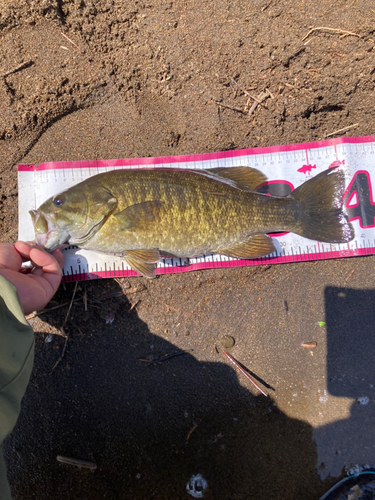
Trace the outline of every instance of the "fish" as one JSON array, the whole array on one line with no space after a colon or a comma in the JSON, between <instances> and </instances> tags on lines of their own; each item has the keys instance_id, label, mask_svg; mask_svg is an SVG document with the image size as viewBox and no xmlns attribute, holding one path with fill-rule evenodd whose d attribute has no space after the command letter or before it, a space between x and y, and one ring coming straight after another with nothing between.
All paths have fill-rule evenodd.
<instances>
[{"instance_id":1,"label":"fish","mask_svg":"<svg viewBox=\"0 0 375 500\"><path fill-rule=\"evenodd\" d=\"M120 169L95 175L48 199L38 209L29 211L34 227L36 243L49 252L64 244L74 245L92 251L122 256L132 269L149 278L155 277L155 269L162 256L186 258L213 253L241 259L252 259L271 254L276 251L274 240L268 233L283 232L292 232L313 240L332 243L344 243L353 239L354 231L343 209L343 195L345 187L345 173L337 168L325 170L305 182L283 198L257 192L256 189L267 181L266 176L258 170L247 166L236 166L203 170L160 168Z\"/></svg>"}]
</instances>

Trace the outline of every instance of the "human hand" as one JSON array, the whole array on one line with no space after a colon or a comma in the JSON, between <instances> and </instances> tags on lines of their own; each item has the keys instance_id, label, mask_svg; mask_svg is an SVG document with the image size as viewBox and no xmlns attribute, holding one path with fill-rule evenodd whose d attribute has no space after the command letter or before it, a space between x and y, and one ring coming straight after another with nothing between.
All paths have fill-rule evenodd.
<instances>
[{"instance_id":1,"label":"human hand","mask_svg":"<svg viewBox=\"0 0 375 500\"><path fill-rule=\"evenodd\" d=\"M34 245L19 241L14 245L7 243L0 243L0 274L10 281L17 289L21 304L25 314L42 309L51 299L57 290L62 278L62 269L64 261L64 256L61 250L57 248L51 255ZM35 267L26 270L22 267L22 263L30 260Z\"/></svg>"}]
</instances>

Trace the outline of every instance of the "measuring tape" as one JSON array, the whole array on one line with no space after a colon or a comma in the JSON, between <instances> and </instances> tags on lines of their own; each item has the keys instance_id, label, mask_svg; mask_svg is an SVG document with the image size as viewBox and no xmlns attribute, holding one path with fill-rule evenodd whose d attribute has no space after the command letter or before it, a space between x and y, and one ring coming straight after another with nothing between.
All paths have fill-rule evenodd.
<instances>
[{"instance_id":1,"label":"measuring tape","mask_svg":"<svg viewBox=\"0 0 375 500\"><path fill-rule=\"evenodd\" d=\"M286 195L313 176L326 169L339 166L346 173L346 189L344 195L344 208L355 230L355 239L346 244L332 244L309 240L293 233L274 234L276 252L268 256L255 259L239 259L213 254L185 259L163 258L157 267L157 274L177 273L202 269L272 264L369 255L375 252L375 203L372 192L372 180L375 176L375 136L353 138L345 137L318 142L202 154L162 157L113 160L49 162L37 165L18 165L19 201L19 240L34 240L34 230L28 210L37 208L49 198L94 175L116 169L154 167L192 169L202 169L222 167L247 166L260 170L268 177L267 192L280 196ZM70 281L138 275L120 257L97 253L68 245L65 249L64 281Z\"/></svg>"}]
</instances>

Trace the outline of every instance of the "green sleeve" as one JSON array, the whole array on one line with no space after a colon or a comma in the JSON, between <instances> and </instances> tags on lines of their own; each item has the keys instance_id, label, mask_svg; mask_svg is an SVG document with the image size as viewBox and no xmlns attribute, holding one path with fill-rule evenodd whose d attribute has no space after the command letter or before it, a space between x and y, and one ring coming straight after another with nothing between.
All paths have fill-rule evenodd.
<instances>
[{"instance_id":1,"label":"green sleeve","mask_svg":"<svg viewBox=\"0 0 375 500\"><path fill-rule=\"evenodd\" d=\"M33 364L34 352L34 336L32 328L28 325L18 298L17 290L10 282L0 275L0 446L15 426L20 410L21 400L25 392L30 376ZM6 476L6 469L1 449L0 451L0 499L5 500L11 500L11 495Z\"/></svg>"}]
</instances>

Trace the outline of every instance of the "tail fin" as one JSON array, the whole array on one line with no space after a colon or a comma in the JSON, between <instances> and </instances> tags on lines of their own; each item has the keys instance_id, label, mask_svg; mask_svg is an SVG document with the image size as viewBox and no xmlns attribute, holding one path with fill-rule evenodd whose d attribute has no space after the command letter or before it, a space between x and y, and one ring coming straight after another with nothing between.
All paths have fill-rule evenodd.
<instances>
[{"instance_id":1,"label":"tail fin","mask_svg":"<svg viewBox=\"0 0 375 500\"><path fill-rule=\"evenodd\" d=\"M354 230L342 210L343 197L345 186L345 174L341 171L332 168L324 171L315 176L294 190L290 195L299 203L298 211L300 215L299 226L300 229L299 234L305 237L323 242L336 243L343 243L348 242L354 238Z\"/></svg>"}]
</instances>

